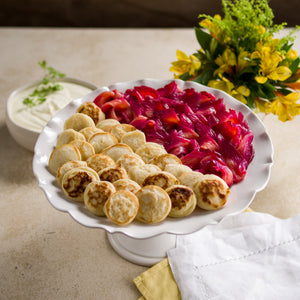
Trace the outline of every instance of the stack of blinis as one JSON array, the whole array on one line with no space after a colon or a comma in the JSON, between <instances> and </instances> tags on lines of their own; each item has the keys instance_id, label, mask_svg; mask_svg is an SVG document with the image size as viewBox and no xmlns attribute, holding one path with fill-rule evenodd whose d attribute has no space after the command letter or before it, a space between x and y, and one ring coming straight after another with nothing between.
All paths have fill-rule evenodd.
<instances>
[{"instance_id":1,"label":"stack of blinis","mask_svg":"<svg viewBox=\"0 0 300 300\"><path fill-rule=\"evenodd\" d=\"M214 210L223 207L227 200L230 190L225 181L215 175L203 174L192 170L181 162L175 155L167 153L163 146L152 142L147 142L143 132L128 124L122 124L114 119L105 119L105 115L98 106L91 102L86 102L81 105L74 114L65 121L64 129L58 137L55 149L51 153L48 165L50 170L56 177L58 183L67 197L75 201L84 203L86 209L96 216L106 217L116 224L125 226L135 220L150 224L161 222L167 217L184 217L190 215L195 209Z\"/></svg>"}]
</instances>

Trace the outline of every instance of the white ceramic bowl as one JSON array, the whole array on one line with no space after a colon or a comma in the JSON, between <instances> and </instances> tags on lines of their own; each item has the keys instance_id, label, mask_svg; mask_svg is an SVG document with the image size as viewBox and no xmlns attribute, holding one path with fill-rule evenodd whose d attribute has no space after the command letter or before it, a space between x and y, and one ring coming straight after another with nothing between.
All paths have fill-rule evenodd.
<instances>
[{"instance_id":1,"label":"white ceramic bowl","mask_svg":"<svg viewBox=\"0 0 300 300\"><path fill-rule=\"evenodd\" d=\"M11 135L18 144L31 151L34 151L34 147L41 131L33 130L26 128L19 124L14 121L11 114L11 106L12 100L15 96L17 94L29 88L36 86L39 82L37 81L32 83L25 85L13 91L10 95L7 101L6 110L6 124ZM60 82L67 82L82 86L90 89L92 91L98 88L91 83L83 81L73 78L66 77L61 79L60 78Z\"/></svg>"},{"instance_id":2,"label":"white ceramic bowl","mask_svg":"<svg viewBox=\"0 0 300 300\"><path fill-rule=\"evenodd\" d=\"M175 80L182 89L189 88L193 88L197 91L206 91L213 94L218 98L223 98L226 107L242 112L249 125L254 135L254 142L255 156L248 168L247 174L244 180L232 186L228 201L225 207L219 210L213 211L207 211L197 210L189 216L185 218L169 218L158 224L151 225L134 222L127 226L123 227L114 224L103 217L97 217L88 212L81 203L74 202L66 197L57 183L55 178L50 172L48 168L48 160L55 146L57 138L63 130L64 121L73 114L82 103L93 100L97 95L104 91L117 89L123 92L127 89L135 86L146 85L155 88L161 88L172 80L143 79L143 80L129 82L117 83L108 87L103 87L98 89L84 97L73 101L63 109L57 113L45 127L40 135L35 148L35 153L33 161L33 171L38 180L40 188L44 191L46 196L52 205L58 210L69 213L77 222L88 227L101 228L110 233L121 233L133 238L142 239L153 237L163 233L178 234L186 234L194 232L208 224L220 221L223 217L239 213L248 207L252 201L256 193L264 188L269 180L273 154L273 146L264 126L256 114L243 104L227 94L219 90L214 89L192 82L186 82L179 80Z\"/></svg>"}]
</instances>

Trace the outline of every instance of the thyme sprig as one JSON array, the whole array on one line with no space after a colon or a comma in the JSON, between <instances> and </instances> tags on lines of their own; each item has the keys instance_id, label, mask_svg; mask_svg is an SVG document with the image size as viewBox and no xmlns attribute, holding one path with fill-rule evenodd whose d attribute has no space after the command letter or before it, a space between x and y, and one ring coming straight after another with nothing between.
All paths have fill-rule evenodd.
<instances>
[{"instance_id":1,"label":"thyme sprig","mask_svg":"<svg viewBox=\"0 0 300 300\"><path fill-rule=\"evenodd\" d=\"M57 79L65 77L66 75L57 70L52 67L47 66L47 64L45 60L41 61L43 62L38 62L39 66L44 69L45 74L40 83L29 96L28 96L23 100L23 104L29 107L33 107L37 105L41 104L45 102L47 98L47 96L55 92L63 89L63 86L57 83Z\"/></svg>"}]
</instances>

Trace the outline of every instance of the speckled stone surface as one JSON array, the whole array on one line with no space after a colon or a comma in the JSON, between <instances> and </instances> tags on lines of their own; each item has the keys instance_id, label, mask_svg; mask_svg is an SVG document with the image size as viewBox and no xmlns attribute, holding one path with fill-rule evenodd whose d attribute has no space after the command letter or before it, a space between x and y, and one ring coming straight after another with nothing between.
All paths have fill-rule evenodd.
<instances>
[{"instance_id":1,"label":"speckled stone surface","mask_svg":"<svg viewBox=\"0 0 300 300\"><path fill-rule=\"evenodd\" d=\"M112 249L104 231L85 227L77 223L68 215L59 211L52 207L38 186L32 170L32 162L33 154L19 146L11 137L5 124L5 111L6 101L10 93L18 87L40 78L42 74L37 62L45 59L52 66L64 72L69 76L91 82L99 86L107 85L116 82L147 78L169 79L173 77L169 70L170 62L174 60L177 47L188 53L193 53L198 46L192 29L138 30L98 29L28 29L0 28L0 141L0 158L1 162L0 183L0 299L136 299L141 296L131 280L147 269L124 260ZM263 121L271 137L274 147L274 163L270 180L266 188L257 194L251 206L255 210L272 214L277 217L286 218L300 212L300 160L299 156L300 142L300 120L299 116L289 123L282 123L272 116L266 116ZM300 53L300 35L294 47Z\"/></svg>"}]
</instances>

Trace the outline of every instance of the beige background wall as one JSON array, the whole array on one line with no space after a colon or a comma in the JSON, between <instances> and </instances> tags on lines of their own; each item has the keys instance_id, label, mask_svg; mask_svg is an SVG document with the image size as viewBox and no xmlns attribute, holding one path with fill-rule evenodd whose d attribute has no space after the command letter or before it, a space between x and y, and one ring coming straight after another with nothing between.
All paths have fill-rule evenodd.
<instances>
[{"instance_id":1,"label":"beige background wall","mask_svg":"<svg viewBox=\"0 0 300 300\"><path fill-rule=\"evenodd\" d=\"M116 0L0 0L0 26L51 26L74 27L192 27L198 24L197 16L200 13L212 14L221 13L221 0ZM290 27L300 23L300 0L269 0L270 5L274 12L275 17L274 22L279 23L286 21Z\"/></svg>"}]
</instances>

